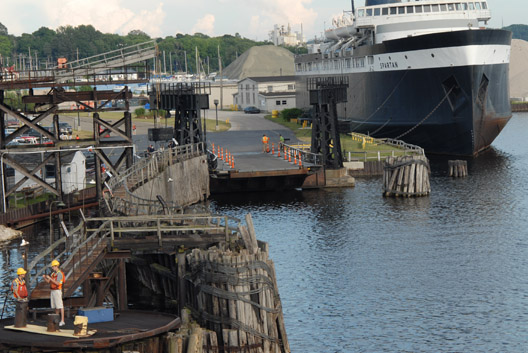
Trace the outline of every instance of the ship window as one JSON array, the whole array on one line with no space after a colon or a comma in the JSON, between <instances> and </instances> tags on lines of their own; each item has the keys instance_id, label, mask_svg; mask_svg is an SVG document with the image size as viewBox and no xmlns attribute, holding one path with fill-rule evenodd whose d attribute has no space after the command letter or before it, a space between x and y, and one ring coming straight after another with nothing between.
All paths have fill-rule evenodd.
<instances>
[{"instance_id":1,"label":"ship window","mask_svg":"<svg viewBox=\"0 0 528 353\"><path fill-rule=\"evenodd\" d=\"M397 12L397 8L395 7L391 7L390 9L390 13L391 15L395 15Z\"/></svg>"},{"instance_id":2,"label":"ship window","mask_svg":"<svg viewBox=\"0 0 528 353\"><path fill-rule=\"evenodd\" d=\"M364 9L359 9L358 12L358 17L364 17Z\"/></svg>"},{"instance_id":3,"label":"ship window","mask_svg":"<svg viewBox=\"0 0 528 353\"><path fill-rule=\"evenodd\" d=\"M433 4L432 7L432 12L439 12L439 5L437 4Z\"/></svg>"},{"instance_id":4,"label":"ship window","mask_svg":"<svg viewBox=\"0 0 528 353\"><path fill-rule=\"evenodd\" d=\"M414 13L414 7L412 6L407 6L407 13L409 14Z\"/></svg>"},{"instance_id":5,"label":"ship window","mask_svg":"<svg viewBox=\"0 0 528 353\"><path fill-rule=\"evenodd\" d=\"M480 3L478 2L475 3L475 8L478 10L482 9L481 8Z\"/></svg>"},{"instance_id":6,"label":"ship window","mask_svg":"<svg viewBox=\"0 0 528 353\"><path fill-rule=\"evenodd\" d=\"M467 3L462 3L461 2L462 10L466 11L468 8L468 7Z\"/></svg>"},{"instance_id":7,"label":"ship window","mask_svg":"<svg viewBox=\"0 0 528 353\"><path fill-rule=\"evenodd\" d=\"M445 4L441 4L440 7L441 11L447 11L447 5Z\"/></svg>"},{"instance_id":8,"label":"ship window","mask_svg":"<svg viewBox=\"0 0 528 353\"><path fill-rule=\"evenodd\" d=\"M487 3L486 2L482 2L482 9L485 9L483 10L487 9Z\"/></svg>"},{"instance_id":9,"label":"ship window","mask_svg":"<svg viewBox=\"0 0 528 353\"><path fill-rule=\"evenodd\" d=\"M424 12L428 13L431 12L431 6L429 5L424 5Z\"/></svg>"},{"instance_id":10,"label":"ship window","mask_svg":"<svg viewBox=\"0 0 528 353\"><path fill-rule=\"evenodd\" d=\"M382 11L382 15L388 15L388 8L383 8Z\"/></svg>"},{"instance_id":11,"label":"ship window","mask_svg":"<svg viewBox=\"0 0 528 353\"><path fill-rule=\"evenodd\" d=\"M474 4L470 2L469 5L469 10L474 10Z\"/></svg>"},{"instance_id":12,"label":"ship window","mask_svg":"<svg viewBox=\"0 0 528 353\"><path fill-rule=\"evenodd\" d=\"M398 14L405 14L405 7L398 7Z\"/></svg>"},{"instance_id":13,"label":"ship window","mask_svg":"<svg viewBox=\"0 0 528 353\"><path fill-rule=\"evenodd\" d=\"M381 10L380 12L380 8L375 8L374 11L374 16L380 16Z\"/></svg>"},{"instance_id":14,"label":"ship window","mask_svg":"<svg viewBox=\"0 0 528 353\"><path fill-rule=\"evenodd\" d=\"M367 17L368 16L372 16L372 13L373 15L372 9L367 9L366 12Z\"/></svg>"},{"instance_id":15,"label":"ship window","mask_svg":"<svg viewBox=\"0 0 528 353\"><path fill-rule=\"evenodd\" d=\"M374 57L372 56L368 56L368 63L369 65L373 65L374 63Z\"/></svg>"},{"instance_id":16,"label":"ship window","mask_svg":"<svg viewBox=\"0 0 528 353\"><path fill-rule=\"evenodd\" d=\"M450 11L454 11L454 4L448 4L448 10Z\"/></svg>"},{"instance_id":17,"label":"ship window","mask_svg":"<svg viewBox=\"0 0 528 353\"><path fill-rule=\"evenodd\" d=\"M423 9L421 5L417 6L415 6L415 12L418 13L422 13L423 11Z\"/></svg>"},{"instance_id":18,"label":"ship window","mask_svg":"<svg viewBox=\"0 0 528 353\"><path fill-rule=\"evenodd\" d=\"M351 66L351 59L345 59L346 68L350 68Z\"/></svg>"},{"instance_id":19,"label":"ship window","mask_svg":"<svg viewBox=\"0 0 528 353\"><path fill-rule=\"evenodd\" d=\"M455 4L456 6L456 10L458 11L462 11L462 7L460 3Z\"/></svg>"}]
</instances>

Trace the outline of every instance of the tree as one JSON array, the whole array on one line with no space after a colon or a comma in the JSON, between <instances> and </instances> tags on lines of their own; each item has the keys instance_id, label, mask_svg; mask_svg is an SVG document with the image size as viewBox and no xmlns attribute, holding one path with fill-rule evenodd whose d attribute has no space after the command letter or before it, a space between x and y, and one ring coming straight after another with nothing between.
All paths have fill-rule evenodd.
<instances>
[{"instance_id":1,"label":"tree","mask_svg":"<svg viewBox=\"0 0 528 353\"><path fill-rule=\"evenodd\" d=\"M6 26L4 26L1 22L0 25L0 35L2 35L7 36L8 34L8 30Z\"/></svg>"}]
</instances>

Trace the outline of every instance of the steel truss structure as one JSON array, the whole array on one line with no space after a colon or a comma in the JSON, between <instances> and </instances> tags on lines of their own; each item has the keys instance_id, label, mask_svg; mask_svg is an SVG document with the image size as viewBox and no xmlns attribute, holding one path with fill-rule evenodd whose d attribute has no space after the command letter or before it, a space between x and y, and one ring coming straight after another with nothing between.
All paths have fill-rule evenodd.
<instances>
[{"instance_id":1,"label":"steel truss structure","mask_svg":"<svg viewBox=\"0 0 528 353\"><path fill-rule=\"evenodd\" d=\"M175 83L154 85L149 92L151 107L155 107L169 112L173 110L175 115L174 132L174 137L177 141L179 145L194 144L205 142L205 132L202 128L202 124L200 116L200 109L209 109L209 96L211 92L211 88L209 83L199 82L191 82L187 83Z\"/></svg>"},{"instance_id":2,"label":"steel truss structure","mask_svg":"<svg viewBox=\"0 0 528 353\"><path fill-rule=\"evenodd\" d=\"M312 126L311 153L322 154L324 166L331 169L337 169L343 167L343 159L340 138L338 128L337 104L347 102L347 89L349 85L347 77L318 77L308 79L308 87L310 99L310 103L313 107L314 111Z\"/></svg>"},{"instance_id":3,"label":"steel truss structure","mask_svg":"<svg viewBox=\"0 0 528 353\"><path fill-rule=\"evenodd\" d=\"M89 150L94 152L97 199L101 199L105 183L112 175L116 175L122 166L130 167L133 163L132 117L129 111L129 100L133 95L126 85L119 92L109 91L98 91L95 86L114 84L147 83L150 78L147 64L133 66L132 64L154 58L157 54L156 42L149 42L76 61L64 66L50 69L16 73L4 71L0 75L0 165L2 212L7 210L9 196L15 192L29 179L62 201L63 195L61 169L61 154L82 150ZM92 115L93 131L91 138L85 139L62 139L59 125L62 113L78 112L81 107ZM115 122L102 119L99 113L118 109L110 106L110 102L120 100L125 102L123 117ZM28 110L21 111L8 104L5 91L13 89L22 90L21 103L34 107ZM29 169L17 162L15 155L35 153L42 154L41 163ZM42 136L37 144L10 146L11 142L29 132L31 129ZM8 187L6 171L8 165L22 174L23 178L12 186ZM55 181L47 181L42 170L48 164L55 164ZM19 124L15 131L6 136L7 120L8 116L15 118ZM116 149L123 151L116 160L112 161L105 150ZM84 85L94 86L92 91L75 91L66 88ZM48 130L40 125L43 120L52 116L52 127ZM36 87L50 88L46 94L33 94ZM102 173L102 163L109 173ZM109 134L113 135L111 139L101 139Z\"/></svg>"}]
</instances>

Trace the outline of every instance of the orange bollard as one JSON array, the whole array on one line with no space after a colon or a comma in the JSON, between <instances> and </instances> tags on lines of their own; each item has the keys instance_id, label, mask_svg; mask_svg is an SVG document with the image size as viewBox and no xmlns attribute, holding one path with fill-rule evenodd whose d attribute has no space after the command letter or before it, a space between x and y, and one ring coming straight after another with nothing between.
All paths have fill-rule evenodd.
<instances>
[{"instance_id":1,"label":"orange bollard","mask_svg":"<svg viewBox=\"0 0 528 353\"><path fill-rule=\"evenodd\" d=\"M302 154L300 154L299 157L299 164L298 164L301 169L302 167Z\"/></svg>"},{"instance_id":2,"label":"orange bollard","mask_svg":"<svg viewBox=\"0 0 528 353\"><path fill-rule=\"evenodd\" d=\"M287 149L288 148L284 147L284 160L287 160Z\"/></svg>"},{"instance_id":3,"label":"orange bollard","mask_svg":"<svg viewBox=\"0 0 528 353\"><path fill-rule=\"evenodd\" d=\"M223 162L224 159L224 155L223 146L221 149L220 158Z\"/></svg>"},{"instance_id":4,"label":"orange bollard","mask_svg":"<svg viewBox=\"0 0 528 353\"><path fill-rule=\"evenodd\" d=\"M281 157L280 151L280 148L279 146L278 151L277 157L281 158L279 157Z\"/></svg>"},{"instance_id":5,"label":"orange bollard","mask_svg":"<svg viewBox=\"0 0 528 353\"><path fill-rule=\"evenodd\" d=\"M294 153L294 164L297 165L297 154L295 150Z\"/></svg>"},{"instance_id":6,"label":"orange bollard","mask_svg":"<svg viewBox=\"0 0 528 353\"><path fill-rule=\"evenodd\" d=\"M292 163L290 162L292 162L291 155L291 151L292 150L288 149L288 162Z\"/></svg>"},{"instance_id":7,"label":"orange bollard","mask_svg":"<svg viewBox=\"0 0 528 353\"><path fill-rule=\"evenodd\" d=\"M212 153L215 154L215 146L213 142L212 145Z\"/></svg>"},{"instance_id":8,"label":"orange bollard","mask_svg":"<svg viewBox=\"0 0 528 353\"><path fill-rule=\"evenodd\" d=\"M274 143L272 143L272 155L274 155Z\"/></svg>"}]
</instances>

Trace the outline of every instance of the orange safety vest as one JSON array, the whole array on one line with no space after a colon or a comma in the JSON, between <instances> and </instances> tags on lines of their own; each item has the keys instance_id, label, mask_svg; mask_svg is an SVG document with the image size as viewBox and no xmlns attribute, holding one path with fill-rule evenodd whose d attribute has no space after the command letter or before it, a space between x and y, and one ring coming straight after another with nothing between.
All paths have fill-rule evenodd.
<instances>
[{"instance_id":1,"label":"orange safety vest","mask_svg":"<svg viewBox=\"0 0 528 353\"><path fill-rule=\"evenodd\" d=\"M265 145L266 144L269 142L269 138L267 136L263 136L262 141Z\"/></svg>"},{"instance_id":2,"label":"orange safety vest","mask_svg":"<svg viewBox=\"0 0 528 353\"><path fill-rule=\"evenodd\" d=\"M12 282L11 289L16 300L17 299L23 299L27 298L28 294L26 284L27 283L23 280L19 280L21 279L17 278Z\"/></svg>"},{"instance_id":3,"label":"orange safety vest","mask_svg":"<svg viewBox=\"0 0 528 353\"><path fill-rule=\"evenodd\" d=\"M56 281L60 284L56 285L52 282L50 282L50 289L53 290L61 290L65 279L64 273L60 270L58 272L54 272L51 276L51 279ZM62 275L60 280L58 280L58 274L60 273Z\"/></svg>"}]
</instances>

